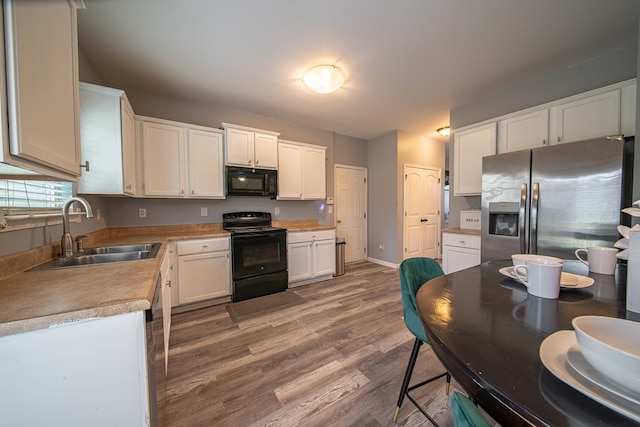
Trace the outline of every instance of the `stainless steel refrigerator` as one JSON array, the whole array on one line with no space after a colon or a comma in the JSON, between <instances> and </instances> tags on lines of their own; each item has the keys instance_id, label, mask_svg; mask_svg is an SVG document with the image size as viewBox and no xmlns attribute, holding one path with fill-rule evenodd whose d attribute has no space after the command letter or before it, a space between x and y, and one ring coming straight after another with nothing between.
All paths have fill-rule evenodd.
<instances>
[{"instance_id":1,"label":"stainless steel refrigerator","mask_svg":"<svg viewBox=\"0 0 640 427\"><path fill-rule=\"evenodd\" d=\"M613 140L604 138L596 140L583 141L489 156L483 159L481 230L481 261L510 258L511 253L528 253L554 256L564 259L575 259L574 250L590 246L612 246L620 237L617 230L617 225L629 222L628 215L621 215L621 208L631 206L632 169L633 161L633 139Z\"/></svg>"}]
</instances>

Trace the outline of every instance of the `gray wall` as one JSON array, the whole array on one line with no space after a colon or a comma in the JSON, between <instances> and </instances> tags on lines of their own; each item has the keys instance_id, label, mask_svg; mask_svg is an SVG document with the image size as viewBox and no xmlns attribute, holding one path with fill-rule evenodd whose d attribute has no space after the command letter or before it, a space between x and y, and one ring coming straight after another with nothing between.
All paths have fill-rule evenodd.
<instances>
[{"instance_id":1,"label":"gray wall","mask_svg":"<svg viewBox=\"0 0 640 427\"><path fill-rule=\"evenodd\" d=\"M352 137L336 134L334 140L335 146L335 155L334 159L336 164L355 166L365 168L367 167L367 141Z\"/></svg>"},{"instance_id":2,"label":"gray wall","mask_svg":"<svg viewBox=\"0 0 640 427\"><path fill-rule=\"evenodd\" d=\"M638 62L638 43L632 43L604 53L602 55L590 58L580 63L550 71L536 79L524 82L507 90L494 92L472 103L454 107L450 113L450 122L453 130L468 125L549 102L636 77L639 67ZM481 196L461 197L453 197L451 190L449 227L459 227L459 211L474 208L480 208ZM450 180L452 190L456 178L451 167L451 174ZM453 134L450 143L450 149L453 153Z\"/></svg>"},{"instance_id":3,"label":"gray wall","mask_svg":"<svg viewBox=\"0 0 640 427\"><path fill-rule=\"evenodd\" d=\"M397 262L398 244L397 234L398 226L398 220L397 208L398 204L397 183L397 132L394 131L368 141L367 147L368 183L368 244L367 253L369 257L393 263ZM384 251L379 249L380 244L384 245Z\"/></svg>"}]
</instances>

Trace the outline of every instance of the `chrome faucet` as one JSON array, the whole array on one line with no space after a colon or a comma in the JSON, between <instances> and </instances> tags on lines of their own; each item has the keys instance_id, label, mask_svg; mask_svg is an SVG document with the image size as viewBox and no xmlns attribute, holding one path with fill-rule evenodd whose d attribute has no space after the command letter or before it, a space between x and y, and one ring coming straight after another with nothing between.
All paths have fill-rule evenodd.
<instances>
[{"instance_id":1,"label":"chrome faucet","mask_svg":"<svg viewBox=\"0 0 640 427\"><path fill-rule=\"evenodd\" d=\"M63 224L63 233L61 241L61 250L62 248L61 258L67 258L73 256L73 239L69 231L69 207L75 202L79 202L84 206L87 218L92 218L93 216L92 209L88 201L81 197L72 197L66 201L62 208Z\"/></svg>"}]
</instances>

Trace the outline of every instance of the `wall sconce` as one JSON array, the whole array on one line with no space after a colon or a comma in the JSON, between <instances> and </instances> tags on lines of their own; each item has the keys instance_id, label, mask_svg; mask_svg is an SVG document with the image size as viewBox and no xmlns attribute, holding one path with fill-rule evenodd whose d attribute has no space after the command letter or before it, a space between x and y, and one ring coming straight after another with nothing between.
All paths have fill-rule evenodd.
<instances>
[{"instance_id":1,"label":"wall sconce","mask_svg":"<svg viewBox=\"0 0 640 427\"><path fill-rule=\"evenodd\" d=\"M438 133L443 136L449 136L450 134L450 126L445 126L437 129L437 133Z\"/></svg>"},{"instance_id":2,"label":"wall sconce","mask_svg":"<svg viewBox=\"0 0 640 427\"><path fill-rule=\"evenodd\" d=\"M325 94L333 92L340 88L345 83L345 73L341 69L334 65L326 64L313 66L313 67L306 71L302 79L303 83L311 90L316 93Z\"/></svg>"}]
</instances>

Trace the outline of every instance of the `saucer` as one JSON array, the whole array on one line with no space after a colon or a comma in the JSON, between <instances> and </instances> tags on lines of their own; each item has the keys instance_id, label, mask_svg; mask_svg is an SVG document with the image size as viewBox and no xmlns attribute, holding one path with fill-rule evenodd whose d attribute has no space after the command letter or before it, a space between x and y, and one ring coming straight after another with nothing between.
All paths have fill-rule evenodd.
<instances>
[{"instance_id":1,"label":"saucer","mask_svg":"<svg viewBox=\"0 0 640 427\"><path fill-rule=\"evenodd\" d=\"M576 289L585 288L593 285L594 281L592 278L586 276L576 275L571 273L563 272L561 274L561 280L560 287L563 289ZM514 267L504 267L499 270L500 273L506 276L519 282L522 282L518 278L513 271Z\"/></svg>"},{"instance_id":2,"label":"saucer","mask_svg":"<svg viewBox=\"0 0 640 427\"><path fill-rule=\"evenodd\" d=\"M632 419L637 422L640 422L640 405L631 402L628 398L622 399L617 395L607 392L591 383L580 374L571 369L567 360L568 351L572 348L578 348L577 340L573 330L562 330L548 336L540 345L539 354L541 360L544 366L558 379L577 391L611 409L624 415Z\"/></svg>"},{"instance_id":3,"label":"saucer","mask_svg":"<svg viewBox=\"0 0 640 427\"><path fill-rule=\"evenodd\" d=\"M610 380L590 365L588 361L583 356L578 347L570 347L567 352L567 361L569 366L585 379L604 390L615 395L627 400L632 403L640 406L640 395L622 388Z\"/></svg>"}]
</instances>

